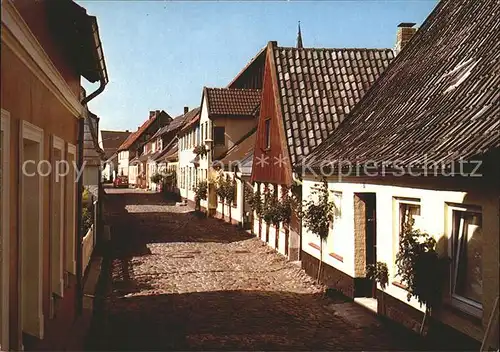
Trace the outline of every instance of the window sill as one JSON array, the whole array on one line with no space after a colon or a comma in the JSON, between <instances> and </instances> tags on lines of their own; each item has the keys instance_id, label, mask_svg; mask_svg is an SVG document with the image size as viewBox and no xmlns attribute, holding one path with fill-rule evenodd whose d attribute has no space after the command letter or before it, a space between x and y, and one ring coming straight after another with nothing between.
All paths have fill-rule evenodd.
<instances>
[{"instance_id":1,"label":"window sill","mask_svg":"<svg viewBox=\"0 0 500 352\"><path fill-rule=\"evenodd\" d=\"M341 256L337 254L332 252L333 253L329 253L329 257L330 256L339 261L342 262L344 261L344 258Z\"/></svg>"},{"instance_id":2,"label":"window sill","mask_svg":"<svg viewBox=\"0 0 500 352\"><path fill-rule=\"evenodd\" d=\"M309 246L317 250L321 250L320 246L317 245L311 242L312 243L308 243Z\"/></svg>"},{"instance_id":3,"label":"window sill","mask_svg":"<svg viewBox=\"0 0 500 352\"><path fill-rule=\"evenodd\" d=\"M391 284L396 287L400 288L407 291L408 289L408 287L401 283L397 281L393 281Z\"/></svg>"},{"instance_id":4,"label":"window sill","mask_svg":"<svg viewBox=\"0 0 500 352\"><path fill-rule=\"evenodd\" d=\"M452 304L451 300L447 299L443 304L439 314L441 316L451 315L455 316L459 319L464 319L470 322L479 326L482 326L482 318L476 315L470 313Z\"/></svg>"}]
</instances>

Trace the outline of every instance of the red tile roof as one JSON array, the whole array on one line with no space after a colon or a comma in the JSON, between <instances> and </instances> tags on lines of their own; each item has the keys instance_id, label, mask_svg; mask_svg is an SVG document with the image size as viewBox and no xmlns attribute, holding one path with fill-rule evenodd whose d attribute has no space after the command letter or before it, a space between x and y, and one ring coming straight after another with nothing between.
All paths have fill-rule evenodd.
<instances>
[{"instance_id":1,"label":"red tile roof","mask_svg":"<svg viewBox=\"0 0 500 352\"><path fill-rule=\"evenodd\" d=\"M434 162L444 167L460 160L484 155L500 148L500 108L499 99L500 73L499 69L500 51L500 39L498 15L500 11L500 3L496 0L442 0L387 70L336 131L308 157L309 165L319 168L323 162L342 160L360 164L371 163L394 163L404 167L431 167Z\"/></svg>"},{"instance_id":2,"label":"red tile roof","mask_svg":"<svg viewBox=\"0 0 500 352\"><path fill-rule=\"evenodd\" d=\"M122 143L118 149L118 151L120 151L127 150L147 129L161 114L156 114L156 115L152 117L147 119L139 128L138 130L130 134L128 138Z\"/></svg>"},{"instance_id":3,"label":"red tile roof","mask_svg":"<svg viewBox=\"0 0 500 352\"><path fill-rule=\"evenodd\" d=\"M261 93L261 89L242 89L220 88L210 88L204 87L204 95L207 99L208 111L209 115L228 115L253 116L257 107L260 105Z\"/></svg>"}]
</instances>

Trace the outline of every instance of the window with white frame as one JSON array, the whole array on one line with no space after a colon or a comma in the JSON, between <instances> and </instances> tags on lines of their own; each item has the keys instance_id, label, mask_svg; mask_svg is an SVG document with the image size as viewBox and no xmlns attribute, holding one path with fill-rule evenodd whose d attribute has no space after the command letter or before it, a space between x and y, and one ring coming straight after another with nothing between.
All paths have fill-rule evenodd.
<instances>
[{"instance_id":1,"label":"window with white frame","mask_svg":"<svg viewBox=\"0 0 500 352\"><path fill-rule=\"evenodd\" d=\"M77 188L76 171L75 167L76 163L76 146L68 143L67 148L67 161L69 164L70 169L65 179L66 191L65 189L66 197L66 206L65 221L66 225L65 232L66 236L65 241L66 245L65 252L65 271L72 274L76 274L76 259L75 261L76 253L76 192Z\"/></svg>"},{"instance_id":2,"label":"window with white frame","mask_svg":"<svg viewBox=\"0 0 500 352\"><path fill-rule=\"evenodd\" d=\"M397 199L398 209L398 233L400 237L403 230L403 225L411 223L414 228L418 228L420 224L420 219L421 211L420 200L416 199L415 200L405 199Z\"/></svg>"},{"instance_id":3,"label":"window with white frame","mask_svg":"<svg viewBox=\"0 0 500 352\"><path fill-rule=\"evenodd\" d=\"M471 206L456 205L458 206L448 205L448 219L451 220L449 251L452 259L451 272L451 286L452 305L470 314L478 317L482 317L482 294L483 290L482 273L482 251L483 247L482 224L482 216L480 208Z\"/></svg>"},{"instance_id":4,"label":"window with white frame","mask_svg":"<svg viewBox=\"0 0 500 352\"><path fill-rule=\"evenodd\" d=\"M69 171L69 167L65 162L64 156L65 146L64 140L53 135L52 154L52 167L54 171L51 176L51 202L50 207L51 211L50 238L50 261L51 283L51 292L63 298L64 284L63 266L64 248L64 182L64 174Z\"/></svg>"},{"instance_id":5,"label":"window with white frame","mask_svg":"<svg viewBox=\"0 0 500 352\"><path fill-rule=\"evenodd\" d=\"M396 231L393 242L393 267L395 271L396 266L395 262L396 256L399 250L399 241L405 224L411 223L413 228L418 229L421 225L421 210L420 199L410 198L394 198L394 204L396 209L395 216L395 222L396 222L394 227ZM396 276L396 281L400 281L400 278Z\"/></svg>"},{"instance_id":6,"label":"window with white frame","mask_svg":"<svg viewBox=\"0 0 500 352\"><path fill-rule=\"evenodd\" d=\"M340 221L342 217L342 192L334 191L333 190L330 194L331 200L332 201L334 205L333 213L333 221L331 224L331 228L333 229L338 228L339 224L340 226Z\"/></svg>"},{"instance_id":7,"label":"window with white frame","mask_svg":"<svg viewBox=\"0 0 500 352\"><path fill-rule=\"evenodd\" d=\"M337 248L337 240L339 240L339 232L341 231L342 209L342 192L332 191L330 194L330 198L334 205L333 214L333 220L330 225L332 235L331 240L333 249Z\"/></svg>"},{"instance_id":8,"label":"window with white frame","mask_svg":"<svg viewBox=\"0 0 500 352\"><path fill-rule=\"evenodd\" d=\"M43 284L43 210L44 206L42 170L43 150L43 129L22 120L20 132L20 168L21 172L20 183L20 210L19 223L21 238L21 311L22 331L42 339L44 333L42 300Z\"/></svg>"},{"instance_id":9,"label":"window with white frame","mask_svg":"<svg viewBox=\"0 0 500 352\"><path fill-rule=\"evenodd\" d=\"M10 131L10 116L8 112L2 109L1 111L0 130L0 351L8 350L9 342L9 326L8 322L9 318L9 258L8 254L9 242L9 218L10 214L9 209L10 198L9 169L9 159Z\"/></svg>"}]
</instances>

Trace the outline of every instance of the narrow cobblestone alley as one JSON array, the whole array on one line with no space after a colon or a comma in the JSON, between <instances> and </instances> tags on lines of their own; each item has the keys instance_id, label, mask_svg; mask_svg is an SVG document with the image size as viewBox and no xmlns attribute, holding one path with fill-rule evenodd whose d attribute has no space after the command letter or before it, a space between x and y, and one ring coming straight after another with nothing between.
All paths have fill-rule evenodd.
<instances>
[{"instance_id":1,"label":"narrow cobblestone alley","mask_svg":"<svg viewBox=\"0 0 500 352\"><path fill-rule=\"evenodd\" d=\"M218 220L197 217L188 207L176 207L174 203L164 202L159 194L148 194L130 190L108 190L106 205L106 216L112 232L112 251L104 301L97 311L96 322L88 344L88 350L402 350L417 349L415 344L387 327L374 316L352 302L324 296L324 288L315 284L296 264L288 262L256 238Z\"/></svg>"}]
</instances>

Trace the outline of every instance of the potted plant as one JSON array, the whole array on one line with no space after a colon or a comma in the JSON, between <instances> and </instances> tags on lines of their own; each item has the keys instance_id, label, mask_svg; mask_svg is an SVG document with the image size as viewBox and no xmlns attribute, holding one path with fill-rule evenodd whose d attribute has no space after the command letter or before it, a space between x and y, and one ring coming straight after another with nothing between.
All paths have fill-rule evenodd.
<instances>
[{"instance_id":1,"label":"potted plant","mask_svg":"<svg viewBox=\"0 0 500 352\"><path fill-rule=\"evenodd\" d=\"M328 236L330 226L334 219L335 204L329 198L328 184L325 178L323 179L322 184L319 188L314 189L312 192L312 197L305 204L303 214L303 219L305 227L320 238L320 256L317 277L317 281L319 281L322 267L323 249L323 243ZM317 195L317 200L312 199Z\"/></svg>"},{"instance_id":2,"label":"potted plant","mask_svg":"<svg viewBox=\"0 0 500 352\"><path fill-rule=\"evenodd\" d=\"M164 177L164 175L160 173L156 172L150 178L151 182L156 184L160 184L162 181Z\"/></svg>"},{"instance_id":3,"label":"potted plant","mask_svg":"<svg viewBox=\"0 0 500 352\"><path fill-rule=\"evenodd\" d=\"M367 265L366 270L366 277L371 280L373 280L379 284L381 284L380 285L383 291L386 288L389 280L388 269L387 264L378 260L376 264L371 264Z\"/></svg>"},{"instance_id":4,"label":"potted plant","mask_svg":"<svg viewBox=\"0 0 500 352\"><path fill-rule=\"evenodd\" d=\"M205 145L199 145L195 147L194 146L193 153L198 156L203 156L207 155L208 151Z\"/></svg>"},{"instance_id":5,"label":"potted plant","mask_svg":"<svg viewBox=\"0 0 500 352\"><path fill-rule=\"evenodd\" d=\"M201 207L200 202L201 204L201 200L205 200L207 199L208 187L207 181L201 181L196 185L195 190L195 209L196 211L200 211Z\"/></svg>"}]
</instances>

